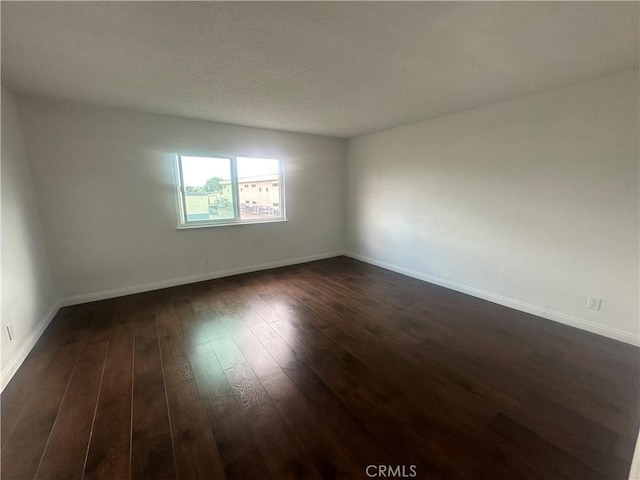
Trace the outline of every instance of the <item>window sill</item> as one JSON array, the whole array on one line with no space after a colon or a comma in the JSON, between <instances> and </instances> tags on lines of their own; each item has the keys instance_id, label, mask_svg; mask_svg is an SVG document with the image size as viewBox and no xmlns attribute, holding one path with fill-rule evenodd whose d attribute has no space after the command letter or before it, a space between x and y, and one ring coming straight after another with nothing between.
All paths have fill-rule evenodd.
<instances>
[{"instance_id":1,"label":"window sill","mask_svg":"<svg viewBox=\"0 0 640 480\"><path fill-rule=\"evenodd\" d=\"M243 221L233 221L217 223L195 224L178 225L176 228L178 230L187 230L203 228L212 228L234 226L252 225L261 224L281 223L285 223L288 221L285 219L276 219L274 220L265 220Z\"/></svg>"}]
</instances>

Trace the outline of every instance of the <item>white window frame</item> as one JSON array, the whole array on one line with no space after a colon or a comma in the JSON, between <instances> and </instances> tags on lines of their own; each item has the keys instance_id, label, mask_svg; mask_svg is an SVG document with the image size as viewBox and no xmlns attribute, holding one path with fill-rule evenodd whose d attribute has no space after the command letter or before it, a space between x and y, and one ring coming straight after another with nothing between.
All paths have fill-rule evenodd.
<instances>
[{"instance_id":1,"label":"white window frame","mask_svg":"<svg viewBox=\"0 0 640 480\"><path fill-rule=\"evenodd\" d=\"M185 229L202 228L237 225L286 222L285 183L284 159L281 157L246 155L234 155L211 153L193 153L184 152L174 154L174 164L176 191L176 202L178 223L177 230ZM187 157L195 157L229 159L231 171L231 183L233 204L234 218L191 221L187 219L185 192L182 169L182 156ZM280 216L266 219L240 219L239 186L239 180L237 174L237 158L267 158L278 161L278 174L280 209Z\"/></svg>"}]
</instances>

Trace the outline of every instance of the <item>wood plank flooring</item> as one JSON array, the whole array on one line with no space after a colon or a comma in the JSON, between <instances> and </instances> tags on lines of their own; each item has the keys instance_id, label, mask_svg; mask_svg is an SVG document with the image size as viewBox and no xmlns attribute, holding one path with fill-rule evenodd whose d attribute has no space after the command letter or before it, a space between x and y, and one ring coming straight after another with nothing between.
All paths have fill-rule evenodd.
<instances>
[{"instance_id":1,"label":"wood plank flooring","mask_svg":"<svg viewBox=\"0 0 640 480\"><path fill-rule=\"evenodd\" d=\"M640 349L377 268L345 257L331 259L71 307L62 309L1 396L1 479L334 479L399 478L441 479L627 479L640 421Z\"/></svg>"}]
</instances>

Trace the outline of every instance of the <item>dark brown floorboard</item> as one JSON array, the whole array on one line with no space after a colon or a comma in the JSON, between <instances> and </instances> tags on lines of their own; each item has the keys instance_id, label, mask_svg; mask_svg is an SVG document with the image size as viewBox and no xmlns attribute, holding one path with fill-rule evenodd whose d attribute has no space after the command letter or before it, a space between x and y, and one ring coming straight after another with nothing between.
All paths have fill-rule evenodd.
<instances>
[{"instance_id":1,"label":"dark brown floorboard","mask_svg":"<svg viewBox=\"0 0 640 480\"><path fill-rule=\"evenodd\" d=\"M423 479L626 479L640 423L640 349L387 271L344 257L162 290L62 309L1 395L1 479L25 480L38 478L95 479L365 479L368 465L379 465Z\"/></svg>"}]
</instances>

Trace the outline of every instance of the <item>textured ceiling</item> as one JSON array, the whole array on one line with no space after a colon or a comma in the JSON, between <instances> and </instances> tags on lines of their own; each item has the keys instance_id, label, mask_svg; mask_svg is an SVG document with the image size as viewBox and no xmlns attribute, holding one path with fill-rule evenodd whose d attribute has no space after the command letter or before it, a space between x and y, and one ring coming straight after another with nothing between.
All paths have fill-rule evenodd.
<instances>
[{"instance_id":1,"label":"textured ceiling","mask_svg":"<svg viewBox=\"0 0 640 480\"><path fill-rule=\"evenodd\" d=\"M638 64L640 3L632 2L291 2L2 2L2 83L18 93L58 97L126 108L250 126L350 137L588 79Z\"/></svg>"}]
</instances>

